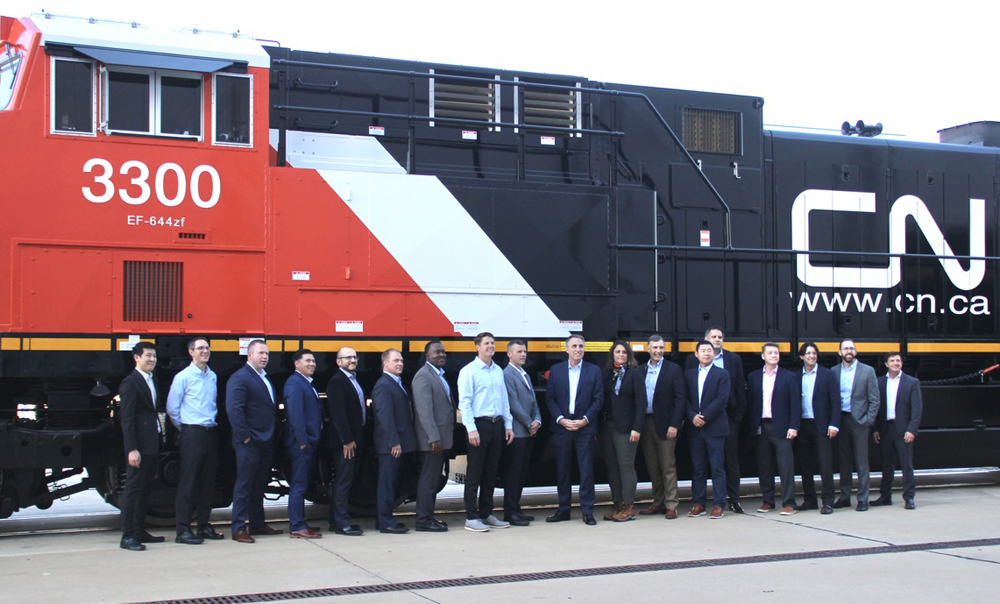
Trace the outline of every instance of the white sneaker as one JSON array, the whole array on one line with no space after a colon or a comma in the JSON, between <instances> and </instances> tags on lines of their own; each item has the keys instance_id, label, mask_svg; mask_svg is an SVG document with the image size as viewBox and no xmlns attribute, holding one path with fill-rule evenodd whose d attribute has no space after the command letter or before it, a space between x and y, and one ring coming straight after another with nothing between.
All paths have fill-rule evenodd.
<instances>
[{"instance_id":1,"label":"white sneaker","mask_svg":"<svg viewBox=\"0 0 1000 604\"><path fill-rule=\"evenodd\" d=\"M509 528L510 524L509 522L501 520L490 514L483 522L490 527L494 528L499 529Z\"/></svg>"},{"instance_id":2,"label":"white sneaker","mask_svg":"<svg viewBox=\"0 0 1000 604\"><path fill-rule=\"evenodd\" d=\"M488 532L490 528L479 519L473 519L471 520L467 519L465 523L465 529L470 531L477 532Z\"/></svg>"}]
</instances>

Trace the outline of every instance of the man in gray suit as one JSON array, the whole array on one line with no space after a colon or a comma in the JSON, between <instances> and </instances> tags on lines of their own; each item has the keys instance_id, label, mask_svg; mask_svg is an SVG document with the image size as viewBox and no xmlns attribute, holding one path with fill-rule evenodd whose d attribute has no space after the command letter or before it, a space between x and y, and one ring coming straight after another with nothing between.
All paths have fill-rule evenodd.
<instances>
[{"instance_id":1,"label":"man in gray suit","mask_svg":"<svg viewBox=\"0 0 1000 604\"><path fill-rule=\"evenodd\" d=\"M841 418L839 435L839 464L841 497L832 507L839 508L850 507L850 496L853 484L852 459L857 468L858 480L857 511L867 511L869 507L869 490L870 484L868 448L869 434L877 416L879 405L879 391L874 369L856 360L856 349L853 340L847 339L841 342L839 352L842 362L832 369L840 387L841 409Z\"/></svg>"},{"instance_id":2,"label":"man in gray suit","mask_svg":"<svg viewBox=\"0 0 1000 604\"><path fill-rule=\"evenodd\" d=\"M902 372L903 359L900 353L894 352L886 356L887 375L878 378L881 405L878 412L877 427L874 436L876 443L880 443L882 454L882 475L879 498L871 502L872 506L891 505L891 489L894 476L895 458L899 458L902 470L904 509L914 510L915 482L913 460L913 444L916 438L922 414L922 398L919 380Z\"/></svg>"},{"instance_id":3,"label":"man in gray suit","mask_svg":"<svg viewBox=\"0 0 1000 604\"><path fill-rule=\"evenodd\" d=\"M523 514L520 505L520 500L529 465L532 438L534 437L541 425L541 416L530 378L523 368L527 358L526 344L523 340L513 339L508 343L507 350L509 362L503 373L513 420L514 439L504 451L504 470L503 477L504 499L504 520L515 526L527 526L535 517Z\"/></svg>"},{"instance_id":4,"label":"man in gray suit","mask_svg":"<svg viewBox=\"0 0 1000 604\"><path fill-rule=\"evenodd\" d=\"M425 345L425 364L416 374L411 385L413 396L417 445L421 466L417 489L416 510L416 532L444 532L448 530L445 523L434 518L433 514L444 465L445 456L453 444L454 427L456 416L450 387L445 379L444 367L448 356L443 345L439 340L432 340Z\"/></svg>"}]
</instances>

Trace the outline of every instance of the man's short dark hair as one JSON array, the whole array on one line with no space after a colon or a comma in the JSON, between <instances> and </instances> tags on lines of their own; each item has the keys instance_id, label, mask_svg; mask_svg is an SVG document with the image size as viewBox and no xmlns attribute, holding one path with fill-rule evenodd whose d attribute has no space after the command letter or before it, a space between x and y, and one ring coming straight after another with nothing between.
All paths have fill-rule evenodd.
<instances>
[{"instance_id":1,"label":"man's short dark hair","mask_svg":"<svg viewBox=\"0 0 1000 604\"><path fill-rule=\"evenodd\" d=\"M579 334L572 334L567 338L566 343L567 347L569 346L569 342L574 339L578 339L579 340L586 345L586 341L583 335Z\"/></svg>"},{"instance_id":2,"label":"man's short dark hair","mask_svg":"<svg viewBox=\"0 0 1000 604\"><path fill-rule=\"evenodd\" d=\"M507 347L507 351L510 352L513 346L520 345L526 348L526 344L524 340L519 339L511 339L508 343Z\"/></svg>"},{"instance_id":3,"label":"man's short dark hair","mask_svg":"<svg viewBox=\"0 0 1000 604\"><path fill-rule=\"evenodd\" d=\"M698 341L695 348L695 351L698 351L703 345L707 345L713 348L714 350L714 345L709 341L705 339Z\"/></svg>"},{"instance_id":4,"label":"man's short dark hair","mask_svg":"<svg viewBox=\"0 0 1000 604\"><path fill-rule=\"evenodd\" d=\"M774 348L778 350L780 353L780 348L777 343L773 342L766 342L762 347L762 353L768 348Z\"/></svg>"},{"instance_id":5,"label":"man's short dark hair","mask_svg":"<svg viewBox=\"0 0 1000 604\"><path fill-rule=\"evenodd\" d=\"M705 331L705 339L707 340L708 337L711 332L716 330L723 334L723 338L725 335L725 331L719 326L709 326Z\"/></svg>"},{"instance_id":6,"label":"man's short dark hair","mask_svg":"<svg viewBox=\"0 0 1000 604\"><path fill-rule=\"evenodd\" d=\"M430 350L433 345L438 344L443 346L443 344L440 340L436 339L432 339L425 344L424 351L424 355L428 354Z\"/></svg>"},{"instance_id":7,"label":"man's short dark hair","mask_svg":"<svg viewBox=\"0 0 1000 604\"><path fill-rule=\"evenodd\" d=\"M482 332L475 336L474 341L475 346L479 346L484 339L488 337L495 340L496 339L492 333L488 332Z\"/></svg>"},{"instance_id":8,"label":"man's short dark hair","mask_svg":"<svg viewBox=\"0 0 1000 604\"><path fill-rule=\"evenodd\" d=\"M259 345L267 346L265 340L259 338L250 341L247 347L247 353L249 354L253 349Z\"/></svg>"},{"instance_id":9,"label":"man's short dark hair","mask_svg":"<svg viewBox=\"0 0 1000 604\"><path fill-rule=\"evenodd\" d=\"M806 353L808 348L813 348L819 355L819 350L817 345L813 342L809 341L810 342L805 342L800 346L799 351L799 356L804 356Z\"/></svg>"},{"instance_id":10,"label":"man's short dark hair","mask_svg":"<svg viewBox=\"0 0 1000 604\"><path fill-rule=\"evenodd\" d=\"M854 346L855 342L852 338L846 338L842 340L841 339L840 345L839 343L838 350L839 350L843 349L844 343L849 342Z\"/></svg>"},{"instance_id":11,"label":"man's short dark hair","mask_svg":"<svg viewBox=\"0 0 1000 604\"><path fill-rule=\"evenodd\" d=\"M901 352L896 351L894 352L890 352L886 354L884 358L884 362L886 363L893 357L899 356L901 363L905 360Z\"/></svg>"},{"instance_id":12,"label":"man's short dark hair","mask_svg":"<svg viewBox=\"0 0 1000 604\"><path fill-rule=\"evenodd\" d=\"M390 348L386 350L381 354L381 360L383 364L388 361L391 356L393 352L399 353L402 357L401 351L395 348Z\"/></svg>"},{"instance_id":13,"label":"man's short dark hair","mask_svg":"<svg viewBox=\"0 0 1000 604\"><path fill-rule=\"evenodd\" d=\"M145 350L152 350L155 354L156 350L155 345L149 342L139 341L134 346L132 349L133 356L140 357L143 355Z\"/></svg>"},{"instance_id":14,"label":"man's short dark hair","mask_svg":"<svg viewBox=\"0 0 1000 604\"><path fill-rule=\"evenodd\" d=\"M292 357L293 363L300 361L306 354L315 356L311 350L306 348L303 348L298 350L294 353Z\"/></svg>"},{"instance_id":15,"label":"man's short dark hair","mask_svg":"<svg viewBox=\"0 0 1000 604\"><path fill-rule=\"evenodd\" d=\"M654 342L665 342L664 338L661 335L657 334L651 334L648 339L647 341L647 345L651 344Z\"/></svg>"},{"instance_id":16,"label":"man's short dark hair","mask_svg":"<svg viewBox=\"0 0 1000 604\"><path fill-rule=\"evenodd\" d=\"M194 337L189 340L187 346L187 350L194 350L196 347L198 341L205 341L206 345L210 345L209 341L206 337L202 337Z\"/></svg>"}]
</instances>

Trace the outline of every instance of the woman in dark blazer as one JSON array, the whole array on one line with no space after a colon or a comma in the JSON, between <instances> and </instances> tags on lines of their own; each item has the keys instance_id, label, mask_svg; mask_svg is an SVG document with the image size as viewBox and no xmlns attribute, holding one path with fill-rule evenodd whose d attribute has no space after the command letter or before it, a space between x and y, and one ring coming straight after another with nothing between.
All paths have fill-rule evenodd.
<instances>
[{"instance_id":1,"label":"woman in dark blazer","mask_svg":"<svg viewBox=\"0 0 1000 604\"><path fill-rule=\"evenodd\" d=\"M622 522L634 519L634 501L637 483L635 460L640 431L645 419L644 397L636 397L634 382L638 365L627 342L619 340L614 342L609 352L607 362L602 374L605 394L600 436L614 507L604 516L604 520Z\"/></svg>"}]
</instances>

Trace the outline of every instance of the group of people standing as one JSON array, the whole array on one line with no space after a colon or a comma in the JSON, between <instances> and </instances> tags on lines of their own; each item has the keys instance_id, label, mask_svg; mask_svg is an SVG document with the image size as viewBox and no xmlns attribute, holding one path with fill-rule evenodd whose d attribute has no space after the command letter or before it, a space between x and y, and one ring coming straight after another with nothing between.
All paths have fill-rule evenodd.
<instances>
[{"instance_id":1,"label":"group of people standing","mask_svg":"<svg viewBox=\"0 0 1000 604\"><path fill-rule=\"evenodd\" d=\"M922 410L919 381L901 372L902 355L886 355L887 375L877 379L872 368L857 361L853 340L840 342L841 363L830 370L817 365L818 349L814 343L802 344L800 373L779 368L780 347L770 342L761 350L764 367L745 376L740 357L723 349L724 333L713 326L682 368L666 360L664 338L655 334L647 340L648 361L639 366L627 341L615 341L603 370L583 360L586 340L577 334L566 339L567 359L549 369L545 398L556 459L559 506L546 522L570 521L573 465L578 468L580 509L584 524L595 525L594 453L599 439L607 466L613 506L603 519L622 522L644 515L678 516L676 445L681 429L687 425L693 468L693 505L687 516L723 517L727 501L730 510L740 514L738 441L745 414L755 441L763 502L757 512L776 510L775 466L781 483L781 515L820 507L812 475L820 471L822 514L850 505L853 462L858 474L858 512L869 507L868 433L882 446L884 472L876 505L891 504L892 469L898 457L903 470L905 508L914 509L913 449ZM509 340L505 369L494 361L496 338L486 331L475 337L476 357L459 372L456 397L445 377L447 354L441 341L426 343L423 363L408 388L401 380L405 361L397 348L381 353L382 374L371 393L378 472L376 530L397 535L410 530L393 517L398 477L415 452L419 460L415 531L446 532L449 525L433 514L455 425L455 399L466 431L465 529L476 532L528 525L536 518L523 512L520 501L529 466L532 439L543 423L531 376L524 370L528 347L522 339ZM347 347L339 349L323 403L313 382L317 359L309 349L299 349L292 357L295 370L284 384L284 445L291 464L288 505L290 537L322 539L321 529L307 525L303 506L319 446L330 449L333 469L329 531L346 536L362 536L364 531L350 520L347 501L364 441L369 409L357 375L358 353ZM209 524L218 458L217 377L209 367L210 349L206 338L193 338L187 348L193 362L175 376L167 398L167 414L179 433L180 471L176 499L176 542L190 545L225 538ZM270 475L278 424L277 397L265 370L270 353L264 340L253 340L247 347L247 362L226 383L226 406L236 458L231 539L252 544L255 536L282 534L264 521L263 497ZM137 369L122 381L120 392L122 426L128 462L122 498L122 548L137 551L165 538L148 534L143 525L163 430L156 409L156 347L141 341L132 350ZM653 483L653 504L636 512L636 455L640 445ZM840 445L840 498L834 501L832 442ZM804 503L795 504L794 461L797 454L802 470ZM504 490L502 520L495 515L493 491L500 477ZM712 511L707 510L707 478L712 471ZM324 413L331 423L322 444Z\"/></svg>"}]
</instances>

